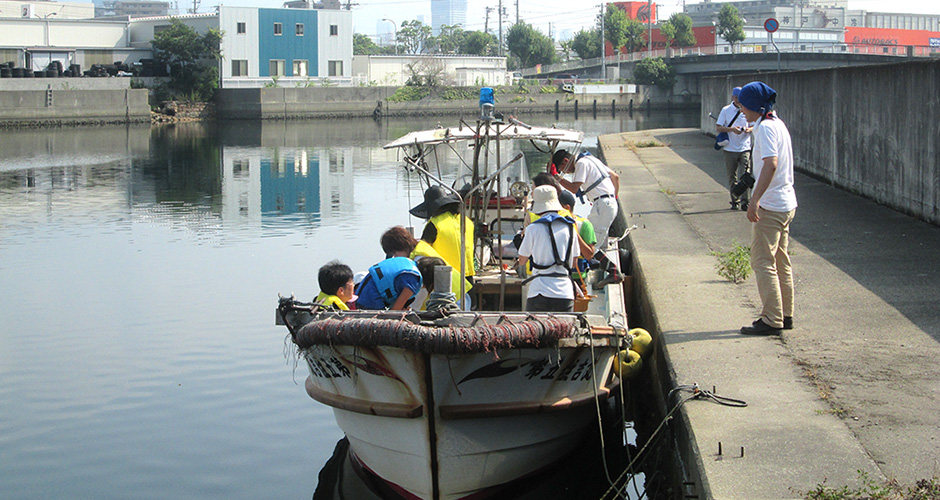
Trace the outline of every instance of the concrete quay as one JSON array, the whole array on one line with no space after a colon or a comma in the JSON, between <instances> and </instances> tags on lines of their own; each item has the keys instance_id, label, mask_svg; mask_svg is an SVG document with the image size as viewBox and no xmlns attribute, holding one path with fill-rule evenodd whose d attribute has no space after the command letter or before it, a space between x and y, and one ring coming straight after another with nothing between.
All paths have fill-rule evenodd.
<instances>
[{"instance_id":1,"label":"concrete quay","mask_svg":"<svg viewBox=\"0 0 940 500\"><path fill-rule=\"evenodd\" d=\"M656 349L650 365L660 376L663 396L674 386L696 383L703 389L748 402L746 409L723 406L704 399L689 400L678 412L677 450L687 476L685 497L707 499L793 499L823 483L829 486L863 486L862 473L873 479L896 479L906 484L940 475L940 267L940 229L799 173L795 182L799 206L791 230L790 248L796 281L795 328L777 337L742 336L738 330L755 319L760 303L753 277L738 285L719 277L711 251L729 251L733 242L750 245L750 224L741 210L730 210L722 154L712 148L714 140L697 129L661 129L601 136L600 153L621 178L620 200L632 224L637 224L628 241L634 252L639 319L654 335ZM643 147L654 139L667 147ZM667 408L672 406L683 392L668 399Z\"/></svg>"}]
</instances>

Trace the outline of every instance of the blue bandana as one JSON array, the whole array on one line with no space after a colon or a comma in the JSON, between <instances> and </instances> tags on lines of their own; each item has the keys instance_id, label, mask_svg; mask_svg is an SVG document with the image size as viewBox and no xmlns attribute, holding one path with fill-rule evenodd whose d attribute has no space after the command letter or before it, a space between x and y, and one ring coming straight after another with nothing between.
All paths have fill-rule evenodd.
<instances>
[{"instance_id":1,"label":"blue bandana","mask_svg":"<svg viewBox=\"0 0 940 500\"><path fill-rule=\"evenodd\" d=\"M742 88L738 99L742 106L750 110L759 112L763 114L767 113L772 110L777 96L776 91L762 82L756 81L747 84Z\"/></svg>"}]
</instances>

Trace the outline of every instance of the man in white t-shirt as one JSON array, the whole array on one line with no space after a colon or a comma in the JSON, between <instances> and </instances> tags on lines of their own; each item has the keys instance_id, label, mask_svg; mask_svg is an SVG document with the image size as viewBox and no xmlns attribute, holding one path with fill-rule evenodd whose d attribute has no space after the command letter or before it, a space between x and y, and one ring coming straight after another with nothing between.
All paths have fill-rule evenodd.
<instances>
[{"instance_id":1,"label":"man in white t-shirt","mask_svg":"<svg viewBox=\"0 0 940 500\"><path fill-rule=\"evenodd\" d=\"M735 196L731 189L748 169L750 162L750 156L751 142L750 135L752 128L741 109L738 98L742 87L733 87L732 92L732 102L722 109L716 121L716 129L719 133L724 132L728 134L728 144L722 148L725 162L729 191L731 195L731 210L736 209L740 203L741 210L748 210L748 193L747 189L739 198Z\"/></svg>"},{"instance_id":2,"label":"man in white t-shirt","mask_svg":"<svg viewBox=\"0 0 940 500\"><path fill-rule=\"evenodd\" d=\"M760 316L752 325L743 327L740 333L755 335L775 335L793 327L794 291L792 268L788 252L789 226L794 217L797 203L794 187L794 169L791 136L786 126L773 110L777 93L763 82L753 82L744 86L739 96L739 101L748 121L759 121L755 129L754 166L755 184L746 216L753 224L750 260L754 270L762 305Z\"/></svg>"},{"instance_id":3,"label":"man in white t-shirt","mask_svg":"<svg viewBox=\"0 0 940 500\"><path fill-rule=\"evenodd\" d=\"M574 162L574 175L570 181L556 174L556 178L561 186L573 193L581 192L583 196L592 202L592 209L587 218L594 227L596 237L595 258L605 264L606 277L600 279L593 285L595 289L600 289L609 284L619 283L623 281L623 277L615 264L606 258L605 253L609 245L609 235L610 229L619 209L617 198L619 191L619 175L613 171L597 158L585 151L580 154L576 162L572 161L570 154L565 149L559 149L552 155L552 161L559 174L566 173Z\"/></svg>"},{"instance_id":4,"label":"man in white t-shirt","mask_svg":"<svg viewBox=\"0 0 940 500\"><path fill-rule=\"evenodd\" d=\"M562 209L554 186L545 185L534 188L532 211L543 216L528 226L519 248L519 264L524 268L530 261L532 265L532 276L527 280L529 284L526 303L526 311L569 312L573 311L575 294L574 285L570 277L570 270L574 267L579 251L574 219L559 216L557 212Z\"/></svg>"}]
</instances>

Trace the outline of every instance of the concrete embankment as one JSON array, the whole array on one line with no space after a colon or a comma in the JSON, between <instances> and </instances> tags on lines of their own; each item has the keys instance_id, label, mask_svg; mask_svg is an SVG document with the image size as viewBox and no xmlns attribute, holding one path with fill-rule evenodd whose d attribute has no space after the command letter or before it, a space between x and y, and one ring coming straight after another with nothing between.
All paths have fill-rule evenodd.
<instances>
[{"instance_id":1,"label":"concrete embankment","mask_svg":"<svg viewBox=\"0 0 940 500\"><path fill-rule=\"evenodd\" d=\"M148 90L141 89L62 90L49 88L45 90L0 90L0 126L12 127L21 126L76 124L130 123L150 122L150 108L148 102Z\"/></svg>"},{"instance_id":2,"label":"concrete embankment","mask_svg":"<svg viewBox=\"0 0 940 500\"><path fill-rule=\"evenodd\" d=\"M940 366L940 312L936 308L940 270L940 229L798 173L796 187L800 205L791 228L790 251L796 279L796 326L779 337L748 337L737 331L755 319L760 303L753 277L738 285L722 279L715 270L716 259L708 252L730 250L734 239L744 246L750 243L750 224L741 211L729 209L722 154L712 149L713 140L694 129L668 129L608 135L600 138L601 151L609 165L621 174L620 199L632 223L639 225L628 239L634 253L639 321L654 334L656 349L650 365L660 382L660 406L670 408L689 393L682 390L665 400L674 386L696 383L703 389L748 402L746 409L723 406L706 399L694 399L680 407L677 446L687 480L684 496L705 499L795 499L820 484L862 486L859 470L872 479L894 478L906 483L935 476L940 468ZM666 143L668 147L637 147L651 141Z\"/></svg>"},{"instance_id":3,"label":"concrete embankment","mask_svg":"<svg viewBox=\"0 0 940 500\"><path fill-rule=\"evenodd\" d=\"M708 117L709 112L716 115L730 100L731 89L757 79L766 82L778 92L777 108L792 133L796 164L808 174L934 224L940 224L940 125L940 112L940 60L930 60L860 67L846 67L778 73L767 73L703 78L701 86L702 104L702 132L714 132L715 120Z\"/></svg>"},{"instance_id":4,"label":"concrete embankment","mask_svg":"<svg viewBox=\"0 0 940 500\"><path fill-rule=\"evenodd\" d=\"M360 87L350 88L328 87L298 88L223 89L218 93L217 106L218 117L224 119L290 119L381 116L429 116L459 114L465 116L475 114L479 108L477 96L478 88L466 89L474 98L466 99L446 100L438 96L428 97L415 101L389 101L398 87ZM608 115L612 112L651 109L657 110L699 106L697 96L650 97L649 89L640 86L635 93L597 94L540 93L537 86L520 93L517 87L501 89L496 94L496 109L504 114L553 112Z\"/></svg>"}]
</instances>

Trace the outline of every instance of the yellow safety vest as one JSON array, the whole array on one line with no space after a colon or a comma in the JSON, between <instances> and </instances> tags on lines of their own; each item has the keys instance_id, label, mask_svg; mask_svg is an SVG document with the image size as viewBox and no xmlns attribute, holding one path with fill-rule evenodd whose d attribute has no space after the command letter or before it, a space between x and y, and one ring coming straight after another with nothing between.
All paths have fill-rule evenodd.
<instances>
[{"instance_id":1,"label":"yellow safety vest","mask_svg":"<svg viewBox=\"0 0 940 500\"><path fill-rule=\"evenodd\" d=\"M423 240L419 240L417 245L412 253L411 252L410 258L414 259L417 257L435 257L443 259L443 257L429 244ZM460 291L460 270L452 266L452 292L459 295ZM465 292L469 292L472 287L470 280L465 280Z\"/></svg>"},{"instance_id":2,"label":"yellow safety vest","mask_svg":"<svg viewBox=\"0 0 940 500\"><path fill-rule=\"evenodd\" d=\"M431 218L429 222L437 228L437 237L432 246L445 261L459 272L460 268L460 222L459 215L447 211ZM471 276L475 275L474 262L474 227L472 222L469 218L465 218L465 276Z\"/></svg>"},{"instance_id":3,"label":"yellow safety vest","mask_svg":"<svg viewBox=\"0 0 940 500\"><path fill-rule=\"evenodd\" d=\"M335 295L328 295L321 291L315 300L316 303L328 308L333 307L337 308L341 310L349 310L349 308L345 302Z\"/></svg>"}]
</instances>

